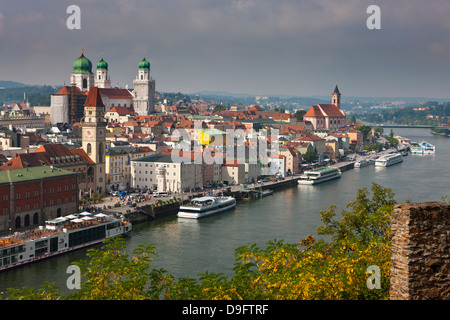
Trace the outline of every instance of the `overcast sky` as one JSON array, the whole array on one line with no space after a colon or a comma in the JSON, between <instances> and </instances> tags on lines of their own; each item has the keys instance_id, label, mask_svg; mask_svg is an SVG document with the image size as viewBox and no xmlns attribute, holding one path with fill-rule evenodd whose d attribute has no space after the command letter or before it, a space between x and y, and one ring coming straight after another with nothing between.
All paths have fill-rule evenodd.
<instances>
[{"instance_id":1,"label":"overcast sky","mask_svg":"<svg viewBox=\"0 0 450 320\"><path fill-rule=\"evenodd\" d=\"M102 55L109 64L109 73L114 86L130 86L137 73L137 66L144 54L151 63L151 75L156 81L157 91L190 93L204 90L265 95L284 94L301 96L330 95L337 81L343 96L377 96L450 97L450 0L367 0L120 0L20 1L0 0L0 80L9 80L32 84L68 85L73 61L80 56L83 46L85 56L93 62L93 72ZM66 10L69 5L78 5L81 10L81 30L69 30L66 26L67 15ZM381 7L381 30L369 30L365 24L370 15L365 12L372 3Z\"/></svg>"}]
</instances>

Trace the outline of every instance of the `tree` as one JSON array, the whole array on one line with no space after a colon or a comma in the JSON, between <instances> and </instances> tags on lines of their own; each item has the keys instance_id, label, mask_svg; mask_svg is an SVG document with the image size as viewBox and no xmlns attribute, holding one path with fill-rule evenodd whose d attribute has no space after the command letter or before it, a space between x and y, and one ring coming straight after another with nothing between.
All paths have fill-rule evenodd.
<instances>
[{"instance_id":1,"label":"tree","mask_svg":"<svg viewBox=\"0 0 450 320\"><path fill-rule=\"evenodd\" d=\"M367 125L360 125L355 128L363 133L363 139L367 139L368 133L371 131L372 127Z\"/></svg>"},{"instance_id":2,"label":"tree","mask_svg":"<svg viewBox=\"0 0 450 320\"><path fill-rule=\"evenodd\" d=\"M317 159L318 155L317 149L315 147L311 149L308 148L308 149L304 156L303 155L304 160L308 163L310 163Z\"/></svg>"},{"instance_id":3,"label":"tree","mask_svg":"<svg viewBox=\"0 0 450 320\"><path fill-rule=\"evenodd\" d=\"M303 117L305 113L306 115L306 111L304 110L299 110L295 112L293 116L299 121L303 121Z\"/></svg>"},{"instance_id":4,"label":"tree","mask_svg":"<svg viewBox=\"0 0 450 320\"><path fill-rule=\"evenodd\" d=\"M226 108L222 105L216 105L213 111L213 114L220 111L226 110Z\"/></svg>"}]
</instances>

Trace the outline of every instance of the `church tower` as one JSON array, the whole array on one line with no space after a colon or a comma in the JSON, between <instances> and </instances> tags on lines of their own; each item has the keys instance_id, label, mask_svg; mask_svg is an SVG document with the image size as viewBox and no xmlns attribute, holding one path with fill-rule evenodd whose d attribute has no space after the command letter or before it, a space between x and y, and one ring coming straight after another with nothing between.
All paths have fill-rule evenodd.
<instances>
[{"instance_id":1,"label":"church tower","mask_svg":"<svg viewBox=\"0 0 450 320\"><path fill-rule=\"evenodd\" d=\"M95 85L99 88L111 88L111 83L110 79L108 75L108 64L102 57L100 61L97 64L97 70L96 74Z\"/></svg>"},{"instance_id":2,"label":"church tower","mask_svg":"<svg viewBox=\"0 0 450 320\"><path fill-rule=\"evenodd\" d=\"M140 61L138 68L138 76L133 82L134 109L137 114L142 115L147 115L153 113L155 109L155 81L150 76L150 64L144 57L142 61Z\"/></svg>"},{"instance_id":3,"label":"church tower","mask_svg":"<svg viewBox=\"0 0 450 320\"><path fill-rule=\"evenodd\" d=\"M73 66L73 70L71 75L70 80L71 85L75 85L77 87L83 92L88 91L90 87L94 85L94 75L92 72L92 64L90 60L85 57L82 48L82 55L74 61Z\"/></svg>"},{"instance_id":4,"label":"church tower","mask_svg":"<svg viewBox=\"0 0 450 320\"><path fill-rule=\"evenodd\" d=\"M82 134L82 148L88 155L95 164L93 167L94 169L93 176L95 183L95 188L94 193L101 193L105 191L106 184L105 163L106 129L107 121L104 117L104 106L102 102L99 90L97 87L91 87L88 94L84 107L84 116L81 120Z\"/></svg>"},{"instance_id":5,"label":"church tower","mask_svg":"<svg viewBox=\"0 0 450 320\"><path fill-rule=\"evenodd\" d=\"M338 88L337 84L337 82L333 93L332 94L332 104L336 105L340 110L341 96L341 95Z\"/></svg>"}]
</instances>

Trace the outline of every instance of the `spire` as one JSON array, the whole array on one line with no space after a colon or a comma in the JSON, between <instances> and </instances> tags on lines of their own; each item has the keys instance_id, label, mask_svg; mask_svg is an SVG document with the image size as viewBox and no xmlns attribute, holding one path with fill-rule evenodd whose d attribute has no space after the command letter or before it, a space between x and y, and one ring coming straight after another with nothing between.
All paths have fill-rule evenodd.
<instances>
[{"instance_id":1,"label":"spire","mask_svg":"<svg viewBox=\"0 0 450 320\"><path fill-rule=\"evenodd\" d=\"M100 91L98 87L90 87L84 106L95 107L104 107L100 94Z\"/></svg>"},{"instance_id":2,"label":"spire","mask_svg":"<svg viewBox=\"0 0 450 320\"><path fill-rule=\"evenodd\" d=\"M340 94L337 83L336 81L336 85L333 93L336 94Z\"/></svg>"}]
</instances>

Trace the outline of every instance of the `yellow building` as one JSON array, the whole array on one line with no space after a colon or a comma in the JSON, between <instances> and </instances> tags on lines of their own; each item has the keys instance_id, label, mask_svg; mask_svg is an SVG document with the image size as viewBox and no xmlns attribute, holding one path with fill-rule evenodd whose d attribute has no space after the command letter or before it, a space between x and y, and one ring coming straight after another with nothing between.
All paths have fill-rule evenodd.
<instances>
[{"instance_id":1,"label":"yellow building","mask_svg":"<svg viewBox=\"0 0 450 320\"><path fill-rule=\"evenodd\" d=\"M202 129L198 131L198 138L199 142L203 145L207 145L222 146L227 144L227 133L223 131L216 129Z\"/></svg>"}]
</instances>

